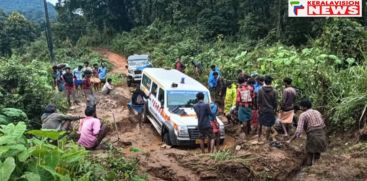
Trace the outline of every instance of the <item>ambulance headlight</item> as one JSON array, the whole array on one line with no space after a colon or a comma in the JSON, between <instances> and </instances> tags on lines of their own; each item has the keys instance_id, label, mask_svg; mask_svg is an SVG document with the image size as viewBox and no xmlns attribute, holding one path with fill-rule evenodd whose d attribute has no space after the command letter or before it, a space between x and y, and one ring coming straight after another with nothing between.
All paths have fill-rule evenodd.
<instances>
[{"instance_id":1,"label":"ambulance headlight","mask_svg":"<svg viewBox=\"0 0 367 181\"><path fill-rule=\"evenodd\" d=\"M177 135L181 137L188 137L189 135L188 131L187 126L180 126L176 124L174 124L174 128Z\"/></svg>"}]
</instances>

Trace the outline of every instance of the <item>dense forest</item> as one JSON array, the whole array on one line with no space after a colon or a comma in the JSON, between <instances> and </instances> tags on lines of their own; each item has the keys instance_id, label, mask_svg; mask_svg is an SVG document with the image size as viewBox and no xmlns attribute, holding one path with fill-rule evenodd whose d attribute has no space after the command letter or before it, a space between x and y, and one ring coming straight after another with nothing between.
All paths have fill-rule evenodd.
<instances>
[{"instance_id":1,"label":"dense forest","mask_svg":"<svg viewBox=\"0 0 367 181\"><path fill-rule=\"evenodd\" d=\"M4 0L0 1L0 10L4 11L6 13L10 13L14 11L17 11L22 13L23 14L30 20L37 23L43 22L44 18L44 10L43 1L37 0L26 0L28 1L20 0ZM54 20L56 19L57 13L54 6L50 3L48 3L48 8L49 14L51 19Z\"/></svg>"},{"instance_id":2,"label":"dense forest","mask_svg":"<svg viewBox=\"0 0 367 181\"><path fill-rule=\"evenodd\" d=\"M211 64L218 64L227 79L234 80L237 67L243 68L249 73L256 71L261 74L272 74L280 80L284 75L292 75L296 80L296 85L301 91L303 96L311 96L318 106L323 109L332 124L337 128L347 130L356 126L356 121L362 110L366 99L363 86L365 67L360 65L365 64L367 47L367 33L365 26L367 22L365 18L288 18L287 1L257 1L237 0L213 1L209 0L189 1L156 1L152 0L128 1L102 1L74 0L55 5L59 12L58 22L54 26L55 33L61 42L68 40L74 45L91 46L99 46L103 44L126 55L137 53L151 53L156 65L172 67L175 57L182 57L188 65L193 60L201 60L207 67ZM82 10L83 16L78 15L74 10ZM205 76L197 78L205 82Z\"/></svg>"},{"instance_id":3,"label":"dense forest","mask_svg":"<svg viewBox=\"0 0 367 181\"><path fill-rule=\"evenodd\" d=\"M154 66L172 68L176 58L180 57L187 66L187 73L205 84L210 65L214 64L219 66L225 79L235 81L238 69L242 69L249 74L256 72L261 75L272 75L275 80L274 85L277 90L282 90L282 79L288 76L292 78L299 93L298 99L309 97L324 116L330 133L353 133L363 127L362 122L366 120L364 114L367 103L367 29L367 12L365 7L362 18L288 18L288 0L271 1L267 0L193 0L59 0L55 7L55 12L49 7L51 17L55 17L51 24L57 63L67 63L75 67L85 61L96 63L102 58L92 48L106 48L126 56L138 53L148 53L152 58ZM67 147L62 146L67 142L63 135L46 132L27 132L27 130L40 128L40 117L46 105L51 102L57 105L60 111L67 111L68 107L62 94L55 92L52 86L50 61L44 28L43 5L41 1L33 0L0 0L0 35L0 125L4 125L0 130L0 168L9 170L9 175L0 175L0 180L17 179L37 180L41 178L59 180L69 180L75 178L82 180L113 180L117 178L124 180L146 180L145 176L137 173L138 161L123 158L114 159L119 153L112 149L105 161L89 159L90 155L73 143ZM206 69L203 76L194 75L191 61L201 61ZM59 140L57 147L48 143L46 139ZM121 81L122 77L115 76L114 81ZM58 158L51 163L52 156ZM51 156L44 153L52 152Z\"/></svg>"}]
</instances>

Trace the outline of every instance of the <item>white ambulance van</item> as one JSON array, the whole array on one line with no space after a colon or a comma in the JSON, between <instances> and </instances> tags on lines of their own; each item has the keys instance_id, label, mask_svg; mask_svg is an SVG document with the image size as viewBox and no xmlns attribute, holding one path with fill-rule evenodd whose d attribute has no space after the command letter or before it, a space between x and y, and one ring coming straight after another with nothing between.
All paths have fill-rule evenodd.
<instances>
[{"instance_id":1,"label":"white ambulance van","mask_svg":"<svg viewBox=\"0 0 367 181\"><path fill-rule=\"evenodd\" d=\"M159 68L147 68L143 70L142 80L140 87L147 97L147 103L144 108L142 119L147 122L151 122L155 129L161 136L163 141L168 145L185 145L187 146L199 144L199 140L198 121L193 107L196 102L196 94L202 91L205 95L205 102L211 102L210 94L208 89L200 83L192 78L174 69L170 70ZM220 134L221 142L223 142L225 135L223 122L217 118L220 126Z\"/></svg>"}]
</instances>

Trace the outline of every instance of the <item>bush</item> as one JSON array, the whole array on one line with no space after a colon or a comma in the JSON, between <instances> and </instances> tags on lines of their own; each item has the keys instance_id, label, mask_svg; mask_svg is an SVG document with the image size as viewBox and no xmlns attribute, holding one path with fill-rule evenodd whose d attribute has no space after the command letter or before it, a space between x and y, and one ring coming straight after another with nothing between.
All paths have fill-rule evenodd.
<instances>
[{"instance_id":1,"label":"bush","mask_svg":"<svg viewBox=\"0 0 367 181\"><path fill-rule=\"evenodd\" d=\"M23 122L28 123L28 119L26 114L21 110L13 108L4 108L0 110L0 124L2 125L6 125L10 123L14 123L14 124L19 122Z\"/></svg>"},{"instance_id":2,"label":"bush","mask_svg":"<svg viewBox=\"0 0 367 181\"><path fill-rule=\"evenodd\" d=\"M320 38L315 41L316 45L321 46L336 54L343 59L344 63L349 64L345 61L349 58L354 58L357 62L362 63L366 60L367 42L367 32L363 26L357 22L350 19L341 18L337 19L331 18L333 19L329 19L325 26Z\"/></svg>"},{"instance_id":3,"label":"bush","mask_svg":"<svg viewBox=\"0 0 367 181\"><path fill-rule=\"evenodd\" d=\"M282 89L282 79L285 77L291 77L298 91L298 98L308 97L312 99L316 108L324 113L326 120L333 129L341 130L348 130L356 127L356 117L363 107L364 93L356 90L365 90L362 76L358 76L358 79L352 79L359 74L354 73L355 68L351 67L356 62L354 58L344 59L348 54L343 53L344 56L340 56L329 53L339 50L329 50L330 47L318 47L298 49L280 44L275 44L271 46L262 45L267 42L262 40L260 46L251 46L252 42L248 43L234 42L227 38L222 36L218 36L215 42L202 42L197 34L193 31L192 36L188 35L185 30L173 32L166 28L161 28L157 37L151 36L141 28L128 33L124 33L116 37L113 44L114 49L125 54L129 54L145 52L149 52L153 60L153 66L172 68L176 57L182 57L183 61L187 66L186 73L192 76L206 85L209 67L212 63L218 65L225 79L229 80L236 81L237 75L236 70L242 69L249 74L256 72L261 75L272 75L275 80L274 84L281 97ZM191 60L201 61L205 68L203 75L198 76L194 75L193 68L191 64ZM354 54L359 53L352 47L344 47L344 42L335 47L352 50L354 50L349 53ZM326 29L321 40L315 42L323 41L327 36L326 32L335 33ZM363 68L358 71L360 75L364 75L367 71ZM355 31L360 32L357 36L362 37L363 33L358 27ZM355 26L353 22L347 20L348 24ZM348 103L348 106L341 103ZM362 40L357 42L362 44ZM328 45L333 44L331 41ZM156 40L158 37L160 41Z\"/></svg>"},{"instance_id":4,"label":"bush","mask_svg":"<svg viewBox=\"0 0 367 181\"><path fill-rule=\"evenodd\" d=\"M109 157L108 165L104 165L99 161L94 161L87 151L74 143L67 141L65 137L62 138L65 132L44 131L36 130L26 132L26 126L22 121L16 125L12 124L2 125L0 129L0 144L1 148L0 157L0 169L1 171L0 180L4 181L11 180L26 180L30 181L39 180L63 180L67 181L72 179L75 180L117 180L128 179L145 180L145 178L137 175L137 162L121 158L117 161ZM48 143L47 139L57 141L56 145Z\"/></svg>"},{"instance_id":5,"label":"bush","mask_svg":"<svg viewBox=\"0 0 367 181\"><path fill-rule=\"evenodd\" d=\"M7 60L0 61L0 80L0 91L2 96L0 96L0 104L4 107L12 107L23 110L29 117L31 121L30 127L36 128L40 127L39 116L42 114L44 106L50 103L56 103L60 109L65 108L64 102L60 102L55 93L52 87L52 82L49 70L50 68L49 64L37 61L34 61L26 63L22 62L19 57L14 56Z\"/></svg>"}]
</instances>

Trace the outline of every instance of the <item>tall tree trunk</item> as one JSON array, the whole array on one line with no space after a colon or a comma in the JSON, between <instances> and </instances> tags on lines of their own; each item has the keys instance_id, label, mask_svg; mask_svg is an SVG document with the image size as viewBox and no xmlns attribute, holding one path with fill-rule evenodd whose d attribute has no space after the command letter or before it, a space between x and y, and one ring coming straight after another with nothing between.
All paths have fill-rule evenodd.
<instances>
[{"instance_id":1,"label":"tall tree trunk","mask_svg":"<svg viewBox=\"0 0 367 181\"><path fill-rule=\"evenodd\" d=\"M277 36L278 42L281 38L281 33L282 29L281 31L282 25L282 0L278 0L278 9L277 13L278 11L277 24Z\"/></svg>"}]
</instances>

